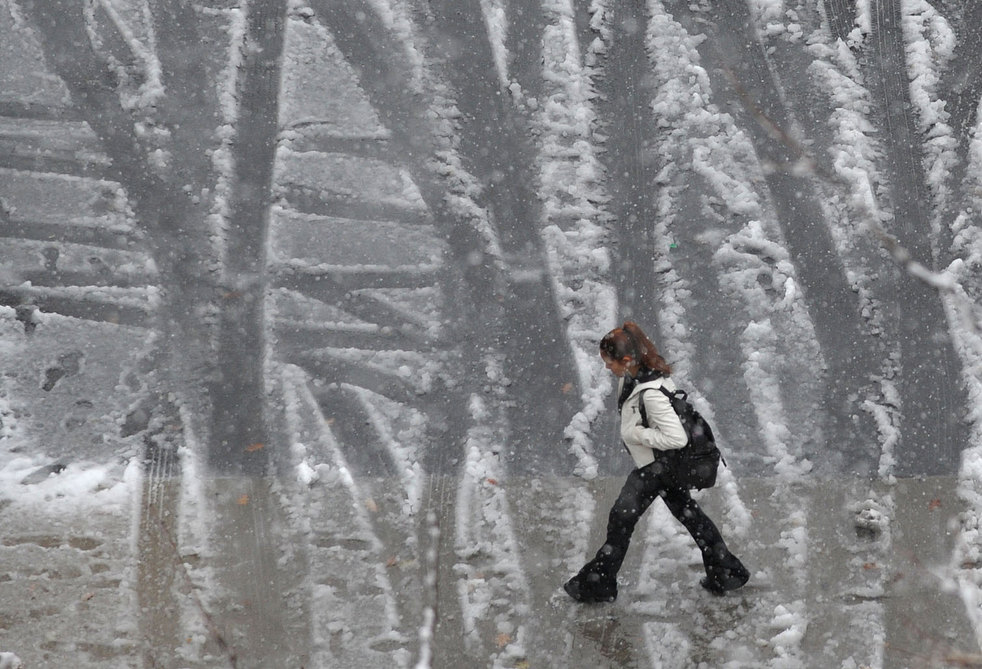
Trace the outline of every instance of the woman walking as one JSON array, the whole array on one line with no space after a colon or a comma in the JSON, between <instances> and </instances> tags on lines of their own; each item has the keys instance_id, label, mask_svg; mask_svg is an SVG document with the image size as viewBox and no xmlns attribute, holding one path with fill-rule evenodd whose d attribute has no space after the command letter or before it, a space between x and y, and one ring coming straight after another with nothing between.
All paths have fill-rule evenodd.
<instances>
[{"instance_id":1,"label":"woman walking","mask_svg":"<svg viewBox=\"0 0 982 669\"><path fill-rule=\"evenodd\" d=\"M718 595L743 586L749 578L748 570L728 549L718 529L691 497L689 491L674 482L662 453L686 446L687 436L679 418L668 399L658 388L674 391L676 387L670 376L671 368L639 326L632 322L625 322L622 328L617 328L606 334L600 343L600 354L608 369L619 378L618 406L620 413L620 435L635 464L609 514L606 540L593 559L563 586L566 592L579 602L612 602L617 596L616 577L623 561L636 523L655 498L661 497L674 517L686 527L700 549L706 574L700 583L704 588ZM640 401L644 402L648 426L642 425Z\"/></svg>"}]
</instances>

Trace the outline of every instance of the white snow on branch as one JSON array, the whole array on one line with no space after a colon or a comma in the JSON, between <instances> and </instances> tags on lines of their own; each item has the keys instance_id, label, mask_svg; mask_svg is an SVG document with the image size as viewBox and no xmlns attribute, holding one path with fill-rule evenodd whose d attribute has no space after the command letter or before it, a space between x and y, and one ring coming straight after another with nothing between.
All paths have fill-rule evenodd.
<instances>
[{"instance_id":1,"label":"white snow on branch","mask_svg":"<svg viewBox=\"0 0 982 669\"><path fill-rule=\"evenodd\" d=\"M496 641L493 649L488 649L490 667L499 668L510 667L527 655L529 642L530 588L522 563L522 552L517 540L509 503L503 484L505 472L497 453L502 439L493 426L502 424L496 413L478 394L470 397L470 411L473 425L467 433L466 460L457 498L455 547L458 559L454 569L458 577L457 589L462 611L466 646L472 649L481 648L485 639L481 633L485 625L491 625Z\"/></svg>"},{"instance_id":2,"label":"white snow on branch","mask_svg":"<svg viewBox=\"0 0 982 669\"><path fill-rule=\"evenodd\" d=\"M565 434L578 461L577 473L590 479L597 474L597 467L588 430L603 410L610 387L606 371L596 352L598 337L615 325L617 301L610 279L608 215L604 208L608 198L603 186L604 170L596 155L595 142L596 115L593 106L595 94L591 68L585 64L577 36L574 8L569 0L547 0L543 6L546 23L543 39L543 75L545 82L538 118L540 134L539 174L544 217L542 235L560 314L568 321L567 331L582 390L582 408L567 427Z\"/></svg>"},{"instance_id":3,"label":"white snow on branch","mask_svg":"<svg viewBox=\"0 0 982 669\"><path fill-rule=\"evenodd\" d=\"M480 4L489 39L493 59L500 84L503 88L511 86L509 74L509 53L506 46L508 29L508 18L503 0L481 0Z\"/></svg>"},{"instance_id":4,"label":"white snow on branch","mask_svg":"<svg viewBox=\"0 0 982 669\"><path fill-rule=\"evenodd\" d=\"M938 97L938 89L948 64L953 57L957 39L950 25L926 0L902 0L902 22L906 45L907 72L910 79L910 97L915 109L919 132L923 135L924 159L927 182L939 208L943 208L949 196L948 176L958 161L956 150L958 142L949 123L950 114L945 110L946 102Z\"/></svg>"}]
</instances>

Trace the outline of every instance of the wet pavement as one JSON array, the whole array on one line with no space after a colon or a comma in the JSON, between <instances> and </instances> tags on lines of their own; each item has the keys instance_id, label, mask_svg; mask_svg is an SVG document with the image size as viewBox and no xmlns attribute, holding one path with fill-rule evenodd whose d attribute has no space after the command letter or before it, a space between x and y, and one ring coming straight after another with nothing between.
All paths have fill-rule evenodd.
<instances>
[{"instance_id":1,"label":"wet pavement","mask_svg":"<svg viewBox=\"0 0 982 669\"><path fill-rule=\"evenodd\" d=\"M43 508L25 509L8 504L0 513L4 534L0 547L0 620L3 651L15 652L27 667L406 667L418 660L424 604L437 603L431 666L449 669L468 666L610 668L663 667L964 667L982 660L950 563L959 508L948 478L929 478L870 489L861 481L835 481L833 485L792 486L768 480L738 481L750 522L742 527L722 510L726 490L703 493L703 506L721 522L730 545L752 570L753 578L744 589L719 598L701 590L699 554L665 511L654 506L640 526L620 579L620 596L614 604L575 605L558 587L577 566L573 545L597 546L606 509L619 490L620 480L528 479L497 483L511 508L511 525L490 516L480 531L494 537L506 530L514 544L511 564L481 551L463 551L458 537L441 535L436 563L426 558L426 546L398 545L400 522L426 522L393 512L384 479L377 481L369 503L354 507L338 487L316 484L305 492L309 505L284 505L289 485L227 479L205 482L205 498L220 529L194 550L173 548L171 555L139 553L131 514L95 510L49 516ZM461 510L446 482L428 481L427 507L438 510L439 526L448 528ZM242 544L259 516L278 508L260 547ZM575 490L597 506L589 518L566 506ZM803 503L804 515L781 508L789 494ZM436 564L436 587L426 586L425 573ZM361 531L353 515L368 520L375 533ZM161 510L161 532L168 532L167 512ZM223 535L236 546L214 547ZM576 535L582 526L590 526L589 537Z\"/></svg>"}]
</instances>

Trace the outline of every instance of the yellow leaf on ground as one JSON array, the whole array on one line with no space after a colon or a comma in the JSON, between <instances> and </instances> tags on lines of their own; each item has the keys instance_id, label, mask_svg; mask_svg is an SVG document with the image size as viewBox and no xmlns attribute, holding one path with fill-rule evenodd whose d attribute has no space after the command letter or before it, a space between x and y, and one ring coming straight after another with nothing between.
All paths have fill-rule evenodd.
<instances>
[{"instance_id":1,"label":"yellow leaf on ground","mask_svg":"<svg viewBox=\"0 0 982 669\"><path fill-rule=\"evenodd\" d=\"M246 447L246 451L250 453L258 451L264 448L264 443L255 443Z\"/></svg>"},{"instance_id":2,"label":"yellow leaf on ground","mask_svg":"<svg viewBox=\"0 0 982 669\"><path fill-rule=\"evenodd\" d=\"M498 648L502 648L512 642L512 637L505 633L499 633L496 637L496 644Z\"/></svg>"},{"instance_id":3,"label":"yellow leaf on ground","mask_svg":"<svg viewBox=\"0 0 982 669\"><path fill-rule=\"evenodd\" d=\"M237 503L239 505L247 505L249 502L249 498L248 494L243 494L238 498Z\"/></svg>"}]
</instances>

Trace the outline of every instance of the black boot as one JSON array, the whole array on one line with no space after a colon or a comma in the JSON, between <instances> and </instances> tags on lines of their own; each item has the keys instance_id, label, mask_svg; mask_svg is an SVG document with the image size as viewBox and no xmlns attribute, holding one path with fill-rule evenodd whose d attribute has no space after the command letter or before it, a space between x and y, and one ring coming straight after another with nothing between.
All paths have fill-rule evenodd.
<instances>
[{"instance_id":1,"label":"black boot","mask_svg":"<svg viewBox=\"0 0 982 669\"><path fill-rule=\"evenodd\" d=\"M736 556L732 555L728 550L722 549L725 551L721 556L704 555L704 564L707 576L699 582L703 587L713 594L722 595L729 591L735 590L743 586L749 579L750 573Z\"/></svg>"},{"instance_id":2,"label":"black boot","mask_svg":"<svg viewBox=\"0 0 982 669\"><path fill-rule=\"evenodd\" d=\"M584 603L611 602L617 598L617 587L616 576L622 563L626 549L609 544L605 544L598 552L595 558L586 564L579 573L564 584L564 590L576 601Z\"/></svg>"},{"instance_id":3,"label":"black boot","mask_svg":"<svg viewBox=\"0 0 982 669\"><path fill-rule=\"evenodd\" d=\"M613 602L617 596L616 576L598 567L593 561L584 566L577 575L573 577L564 584L564 589L574 600L583 603Z\"/></svg>"}]
</instances>

